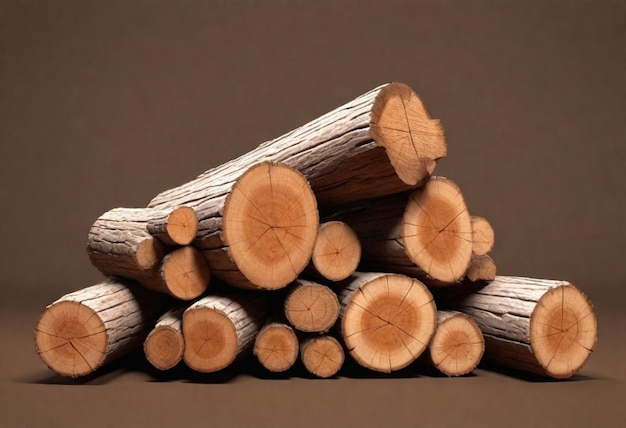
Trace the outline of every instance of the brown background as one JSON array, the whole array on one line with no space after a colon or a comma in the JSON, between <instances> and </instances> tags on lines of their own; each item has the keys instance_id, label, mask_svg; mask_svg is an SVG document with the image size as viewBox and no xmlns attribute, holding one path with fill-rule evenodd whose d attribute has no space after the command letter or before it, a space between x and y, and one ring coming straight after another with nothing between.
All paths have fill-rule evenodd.
<instances>
[{"instance_id":1,"label":"brown background","mask_svg":"<svg viewBox=\"0 0 626 428\"><path fill-rule=\"evenodd\" d=\"M429 425L473 422L565 425L602 420L606 427L626 416L622 406L626 379L624 317L621 312L626 274L626 185L621 176L626 157L626 1L272 1L261 2L185 1L5 1L0 4L0 194L2 205L0 228L0 320L3 348L0 352L0 426L112 426L164 425L178 419L182 426L199 425L201 416L219 426L255 421L257 425L410 425L419 417ZM90 266L84 250L89 225L104 211L117 206L144 206L157 192L182 183L387 81L404 81L419 93L434 117L442 119L450 150L436 172L460 183L471 212L489 217L496 231L495 257L500 273L568 279L585 291L596 305L601 333L596 352L574 382L546 382L479 369L472 378L444 379L412 372L388 379L359 375L329 381L260 379L258 374L195 379L184 373L163 384L139 362L115 368L82 384L69 383L47 371L33 350L32 329L42 308L61 294L95 283L100 275Z\"/></svg>"}]
</instances>

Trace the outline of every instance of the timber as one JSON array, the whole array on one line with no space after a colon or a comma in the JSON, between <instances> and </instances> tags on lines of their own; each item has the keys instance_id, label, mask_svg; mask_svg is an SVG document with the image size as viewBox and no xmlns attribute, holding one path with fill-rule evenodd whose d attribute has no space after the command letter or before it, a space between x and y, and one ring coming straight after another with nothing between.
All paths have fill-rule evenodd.
<instances>
[{"instance_id":1,"label":"timber","mask_svg":"<svg viewBox=\"0 0 626 428\"><path fill-rule=\"evenodd\" d=\"M450 308L464 312L473 318L482 330L485 340L485 359L500 365L556 378L568 378L575 374L586 362L593 350L597 340L597 320L591 302L578 288L566 281L503 276L497 276L495 280L479 288L460 287L454 290L444 290L438 301Z\"/></svg>"},{"instance_id":2,"label":"timber","mask_svg":"<svg viewBox=\"0 0 626 428\"><path fill-rule=\"evenodd\" d=\"M301 279L297 279L294 283L292 288L288 290L284 305L284 310L287 320L297 329L304 332L327 332L335 323L339 316L340 306L336 293L332 289L325 285L312 281Z\"/></svg>"},{"instance_id":3,"label":"timber","mask_svg":"<svg viewBox=\"0 0 626 428\"><path fill-rule=\"evenodd\" d=\"M214 189L208 188L194 207L200 218L198 236L192 244L201 250L211 269L211 274L236 287L251 289L276 289L283 288L295 279L309 263L319 226L319 217L315 197L306 179L295 170L285 165L268 162L262 162L242 171L243 166L231 165L235 170L229 172L233 177L224 185L217 181Z\"/></svg>"},{"instance_id":4,"label":"timber","mask_svg":"<svg viewBox=\"0 0 626 428\"><path fill-rule=\"evenodd\" d=\"M434 171L438 159L445 156L447 151L443 129L439 120L432 119L417 94L407 85L400 83L388 83L380 86L304 125L275 139L266 142L238 158L205 172L192 181L159 194L149 203L150 207L190 206L196 208L201 220L206 217L205 212L208 208L204 199L214 199L219 194L223 194L232 187L241 170L263 161L279 162L296 169L308 179L320 205L336 204L395 193L421 185Z\"/></svg>"},{"instance_id":5,"label":"timber","mask_svg":"<svg viewBox=\"0 0 626 428\"><path fill-rule=\"evenodd\" d=\"M479 363L483 355L485 346L482 332L476 323L467 315L460 312L438 310L437 315L437 327L434 335L428 347L428 359L433 366L443 373L449 376L460 376L470 373Z\"/></svg>"},{"instance_id":6,"label":"timber","mask_svg":"<svg viewBox=\"0 0 626 428\"><path fill-rule=\"evenodd\" d=\"M314 336L309 337L302 342L300 354L303 364L309 373L321 378L328 378L336 375L340 370L343 365L345 358L345 354L342 346L338 340L331 336L326 335Z\"/></svg>"},{"instance_id":7,"label":"timber","mask_svg":"<svg viewBox=\"0 0 626 428\"><path fill-rule=\"evenodd\" d=\"M172 210L167 212L167 216L152 216L146 226L149 233L157 238L167 245L174 246L190 244L196 236L198 229L198 219L197 215L193 209L189 207L177 207Z\"/></svg>"},{"instance_id":8,"label":"timber","mask_svg":"<svg viewBox=\"0 0 626 428\"><path fill-rule=\"evenodd\" d=\"M471 223L473 235L472 238L472 250L475 255L482 256L492 251L494 245L495 239L494 231L490 223L486 218L478 216L471 216Z\"/></svg>"},{"instance_id":9,"label":"timber","mask_svg":"<svg viewBox=\"0 0 626 428\"><path fill-rule=\"evenodd\" d=\"M361 256L361 247L359 239L355 232L345 222L335 221L330 221L320 225L320 226L313 250L312 258L307 271L311 275L335 282L343 280L350 276L357 269Z\"/></svg>"},{"instance_id":10,"label":"timber","mask_svg":"<svg viewBox=\"0 0 626 428\"><path fill-rule=\"evenodd\" d=\"M361 365L372 370L388 373L406 367L418 358L425 349L434 333L436 325L436 308L433 297L425 285L418 280L397 274L357 272L343 283L339 295L339 300L342 305L340 327L341 336L350 355Z\"/></svg>"},{"instance_id":11,"label":"timber","mask_svg":"<svg viewBox=\"0 0 626 428\"><path fill-rule=\"evenodd\" d=\"M293 366L297 359L299 351L299 341L293 329L286 323L274 321L270 321L260 330L256 337L253 350L253 353L263 367L272 372L284 372Z\"/></svg>"},{"instance_id":12,"label":"timber","mask_svg":"<svg viewBox=\"0 0 626 428\"><path fill-rule=\"evenodd\" d=\"M254 293L238 291L230 291L204 297L191 305L183 314L183 334L185 345L183 357L184 361L191 369L206 373L215 372L225 368L231 364L237 359L247 355L252 351L255 338L265 321L269 310L265 296Z\"/></svg>"},{"instance_id":13,"label":"timber","mask_svg":"<svg viewBox=\"0 0 626 428\"><path fill-rule=\"evenodd\" d=\"M480 256L472 255L471 262L466 273L466 277L470 282L485 281L491 281L495 279L497 271L497 267L493 258L486 254L487 255Z\"/></svg>"},{"instance_id":14,"label":"timber","mask_svg":"<svg viewBox=\"0 0 626 428\"><path fill-rule=\"evenodd\" d=\"M104 365L140 346L164 309L165 301L161 296L144 289L135 283L116 279L108 279L100 283L65 295L48 306L40 317L35 329L35 340L37 352L47 366L60 375L74 377L88 375Z\"/></svg>"},{"instance_id":15,"label":"timber","mask_svg":"<svg viewBox=\"0 0 626 428\"><path fill-rule=\"evenodd\" d=\"M143 348L146 358L152 366L160 370L168 370L174 367L182 360L184 348L184 340L182 332L182 315L187 306L182 306L171 309L164 313L157 321L155 326L148 335L144 342Z\"/></svg>"},{"instance_id":16,"label":"timber","mask_svg":"<svg viewBox=\"0 0 626 428\"><path fill-rule=\"evenodd\" d=\"M462 278L470 263L472 252L472 236L471 219L460 188L452 180L442 177L432 177L422 188L406 193L355 203L326 214L327 218L344 221L352 227L361 240L362 254L362 263L368 270L400 273L415 277L434 285L442 285L453 284Z\"/></svg>"}]
</instances>

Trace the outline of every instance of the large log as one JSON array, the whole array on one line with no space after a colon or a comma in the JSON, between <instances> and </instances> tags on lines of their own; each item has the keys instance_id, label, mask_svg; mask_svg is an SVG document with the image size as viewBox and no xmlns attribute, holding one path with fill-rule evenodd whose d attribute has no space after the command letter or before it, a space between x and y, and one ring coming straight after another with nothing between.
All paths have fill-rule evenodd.
<instances>
[{"instance_id":1,"label":"large log","mask_svg":"<svg viewBox=\"0 0 626 428\"><path fill-rule=\"evenodd\" d=\"M200 218L205 218L209 209L205 201L227 192L232 186L242 170L262 161L280 162L297 169L309 180L320 204L334 204L395 193L418 186L432 174L438 159L446 155L446 146L443 130L439 121L431 118L416 93L407 85L399 83L389 83L378 87L318 118L280 137L262 144L255 149L229 162L207 171L188 183L161 193L150 202L150 207L169 207L183 205L198 207Z\"/></svg>"},{"instance_id":2,"label":"large log","mask_svg":"<svg viewBox=\"0 0 626 428\"><path fill-rule=\"evenodd\" d=\"M447 290L439 290L437 303L469 314L477 322L485 338L485 359L501 365L557 378L569 378L585 364L597 342L597 320L591 303L583 293L569 282L563 281L502 276L497 276L494 281L480 288L472 287L459 287Z\"/></svg>"},{"instance_id":3,"label":"large log","mask_svg":"<svg viewBox=\"0 0 626 428\"><path fill-rule=\"evenodd\" d=\"M435 330L436 324L436 308L432 295L424 284L417 280L403 275L380 273L367 273L357 272L343 284L338 296L342 306L340 326L341 336L349 353L360 365L373 370L387 373L404 368L413 362L425 349Z\"/></svg>"},{"instance_id":4,"label":"large log","mask_svg":"<svg viewBox=\"0 0 626 428\"><path fill-rule=\"evenodd\" d=\"M252 349L255 338L266 319L269 311L266 297L257 293L234 291L230 291L204 297L190 306L183 314L183 334L185 345L183 358L186 364L194 370L207 373L218 371L232 364L235 360L248 354Z\"/></svg>"},{"instance_id":5,"label":"large log","mask_svg":"<svg viewBox=\"0 0 626 428\"><path fill-rule=\"evenodd\" d=\"M154 328L150 332L146 338L143 346L145 355L148 361L156 368L160 370L167 370L173 368L182 360L184 348L184 340L182 332L182 314L186 310L187 306L181 306L169 310L159 317Z\"/></svg>"},{"instance_id":6,"label":"large log","mask_svg":"<svg viewBox=\"0 0 626 428\"><path fill-rule=\"evenodd\" d=\"M462 278L468 268L472 253L472 236L471 219L459 187L451 180L441 177L432 177L422 188L406 193L355 203L326 214L328 219L334 219L344 221L354 229L361 241L363 266L368 270L401 273L427 281L429 285L441 285L452 284Z\"/></svg>"},{"instance_id":7,"label":"large log","mask_svg":"<svg viewBox=\"0 0 626 428\"><path fill-rule=\"evenodd\" d=\"M216 177L216 187L200 190L196 196L199 200L192 204L201 219L195 246L201 250L211 269L211 274L234 286L255 289L276 289L284 287L295 279L309 262L319 226L319 219L315 197L306 179L295 170L285 165L266 162L254 165L241 174L245 166L232 164L227 176Z\"/></svg>"},{"instance_id":8,"label":"large log","mask_svg":"<svg viewBox=\"0 0 626 428\"><path fill-rule=\"evenodd\" d=\"M90 374L103 365L139 347L159 316L163 313L165 302L162 296L144 289L135 283L113 279L108 279L103 282L65 295L47 307L40 318L35 329L35 339L37 351L44 362L54 371L64 376L76 377Z\"/></svg>"}]
</instances>

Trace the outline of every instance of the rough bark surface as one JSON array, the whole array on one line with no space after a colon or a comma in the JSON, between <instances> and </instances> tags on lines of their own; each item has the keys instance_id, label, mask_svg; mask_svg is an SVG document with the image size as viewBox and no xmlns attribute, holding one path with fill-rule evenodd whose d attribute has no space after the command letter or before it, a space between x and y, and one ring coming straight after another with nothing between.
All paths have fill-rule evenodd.
<instances>
[{"instance_id":1,"label":"rough bark surface","mask_svg":"<svg viewBox=\"0 0 626 428\"><path fill-rule=\"evenodd\" d=\"M464 312L473 318L480 327L485 338L485 358L498 364L556 378L569 378L584 365L594 348L597 338L597 320L591 304L585 295L567 281L563 281L503 276L498 276L484 287L460 287L437 296L440 304Z\"/></svg>"},{"instance_id":2,"label":"rough bark surface","mask_svg":"<svg viewBox=\"0 0 626 428\"><path fill-rule=\"evenodd\" d=\"M152 207L170 207L184 205L198 208L201 219L206 217L204 211L212 211L206 204L206 198L212 200L228 191L242 170L262 161L280 162L290 166L301 172L310 182L320 204L332 204L390 194L420 185L434 171L437 159L446 156L446 146L443 130L439 121L431 119L420 99L410 87L399 82L380 86L320 117L280 137L262 144L255 149L229 162L205 172L193 180L178 187L160 193L148 205Z\"/></svg>"},{"instance_id":3,"label":"rough bark surface","mask_svg":"<svg viewBox=\"0 0 626 428\"><path fill-rule=\"evenodd\" d=\"M191 305L183 314L183 334L185 342L184 361L191 368L200 372L214 372L223 369L252 350L255 338L265 321L269 310L265 296L255 293L233 292L206 296Z\"/></svg>"},{"instance_id":4,"label":"rough bark surface","mask_svg":"<svg viewBox=\"0 0 626 428\"><path fill-rule=\"evenodd\" d=\"M140 346L151 329L159 315L163 313L165 301L160 295L147 291L135 283L114 279L108 279L103 282L65 295L47 307L40 318L35 329L35 339L37 351L44 362L53 370L61 375L75 377L86 375L91 373L103 365L123 355Z\"/></svg>"},{"instance_id":5,"label":"rough bark surface","mask_svg":"<svg viewBox=\"0 0 626 428\"><path fill-rule=\"evenodd\" d=\"M172 368L178 364L182 359L184 348L184 340L182 332L182 314L186 309L186 305L168 310L157 321L155 326L149 334L144 342L144 353L148 361L156 368L162 370L167 370Z\"/></svg>"}]
</instances>

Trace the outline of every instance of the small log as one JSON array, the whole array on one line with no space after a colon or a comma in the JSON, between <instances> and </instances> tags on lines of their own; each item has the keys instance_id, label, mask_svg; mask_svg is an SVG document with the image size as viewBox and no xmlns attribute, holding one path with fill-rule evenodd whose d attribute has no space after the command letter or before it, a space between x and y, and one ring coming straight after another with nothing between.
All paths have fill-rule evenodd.
<instances>
[{"instance_id":1,"label":"small log","mask_svg":"<svg viewBox=\"0 0 626 428\"><path fill-rule=\"evenodd\" d=\"M473 235L472 236L472 253L478 256L482 256L492 251L494 245L495 239L494 231L490 223L486 218L478 216L471 216L471 223Z\"/></svg>"},{"instance_id":2,"label":"small log","mask_svg":"<svg viewBox=\"0 0 626 428\"><path fill-rule=\"evenodd\" d=\"M472 255L471 262L466 273L466 277L470 282L485 281L491 281L495 279L497 267L495 261L488 255L487 254L480 256Z\"/></svg>"},{"instance_id":3,"label":"small log","mask_svg":"<svg viewBox=\"0 0 626 428\"><path fill-rule=\"evenodd\" d=\"M308 372L320 378L328 378L336 375L340 370L343 365L345 358L343 347L334 337L326 335L320 336L312 336L304 340L301 345L300 353L303 364Z\"/></svg>"},{"instance_id":4,"label":"small log","mask_svg":"<svg viewBox=\"0 0 626 428\"><path fill-rule=\"evenodd\" d=\"M421 185L433 172L438 159L447 155L444 133L439 120L431 119L422 102L412 88L400 83L390 83L378 87L318 118L280 137L262 144L255 149L229 162L205 172L195 179L176 188L162 192L149 203L150 207L200 206L198 213L201 220L207 217L204 211L205 199L215 199L216 194L228 191L241 170L263 161L281 162L301 172L310 182L320 204L327 205L391 194Z\"/></svg>"},{"instance_id":5,"label":"small log","mask_svg":"<svg viewBox=\"0 0 626 428\"><path fill-rule=\"evenodd\" d=\"M354 204L329 215L329 219L343 220L353 228L361 240L363 265L369 270L401 273L427 281L429 285L445 285L454 283L463 277L469 265L472 253L472 237L471 220L461 190L453 181L442 177L432 177L423 187L412 192Z\"/></svg>"},{"instance_id":6,"label":"small log","mask_svg":"<svg viewBox=\"0 0 626 428\"><path fill-rule=\"evenodd\" d=\"M284 372L293 366L298 357L299 343L297 336L291 327L285 323L273 321L270 321L261 329L256 337L253 350L253 353L263 367L272 372Z\"/></svg>"},{"instance_id":7,"label":"small log","mask_svg":"<svg viewBox=\"0 0 626 428\"><path fill-rule=\"evenodd\" d=\"M304 332L326 332L334 325L338 318L340 309L340 305L336 293L327 286L312 281L301 279L297 279L294 283L293 287L287 293L284 304L284 310L287 320L297 329Z\"/></svg>"},{"instance_id":8,"label":"small log","mask_svg":"<svg viewBox=\"0 0 626 428\"><path fill-rule=\"evenodd\" d=\"M161 296L150 292L132 282L113 279L108 279L100 283L65 295L48 306L40 317L35 329L35 341L38 354L49 368L63 376L78 377L92 373L100 367L140 346L157 319L164 309L165 301Z\"/></svg>"},{"instance_id":9,"label":"small log","mask_svg":"<svg viewBox=\"0 0 626 428\"><path fill-rule=\"evenodd\" d=\"M311 256L319 224L319 219L316 200L305 178L295 170L284 165L265 162L251 167L241 174L242 165L231 173L236 176L225 185L216 182L215 189L206 189L195 209L201 219L197 238L193 244L201 250L211 269L211 274L234 286L253 289L280 289L291 283L307 265Z\"/></svg>"},{"instance_id":10,"label":"small log","mask_svg":"<svg viewBox=\"0 0 626 428\"><path fill-rule=\"evenodd\" d=\"M194 209L189 207L178 207L168 212L168 216L152 217L147 224L147 229L150 234L154 236L167 245L173 246L182 245L189 245L197 235L198 227L198 218Z\"/></svg>"},{"instance_id":11,"label":"small log","mask_svg":"<svg viewBox=\"0 0 626 428\"><path fill-rule=\"evenodd\" d=\"M360 261L361 253L361 247L359 239L355 232L345 222L335 221L331 221L325 223L320 226L313 250L312 259L308 267L307 271L311 276L320 277L334 282L343 280L350 276L356 269Z\"/></svg>"},{"instance_id":12,"label":"small log","mask_svg":"<svg viewBox=\"0 0 626 428\"><path fill-rule=\"evenodd\" d=\"M388 373L408 366L423 352L435 331L436 323L436 308L432 295L424 284L417 280L403 275L380 273L366 273L357 272L344 283L338 297L342 306L340 327L343 340L350 355L361 365L372 370Z\"/></svg>"},{"instance_id":13,"label":"small log","mask_svg":"<svg viewBox=\"0 0 626 428\"><path fill-rule=\"evenodd\" d=\"M173 251L166 255L157 269L134 276L142 285L152 290L168 294L180 300L191 300L197 298L205 292L210 282L210 271L206 261L198 250L190 246L184 246Z\"/></svg>"},{"instance_id":14,"label":"small log","mask_svg":"<svg viewBox=\"0 0 626 428\"><path fill-rule=\"evenodd\" d=\"M437 327L434 335L429 345L426 360L441 372L449 376L460 376L469 373L478 365L483 355L485 346L482 332L476 323L468 316L460 312L438 310L437 315Z\"/></svg>"},{"instance_id":15,"label":"small log","mask_svg":"<svg viewBox=\"0 0 626 428\"><path fill-rule=\"evenodd\" d=\"M166 252L165 247L162 242L150 235L147 229L147 223L153 216L162 215L170 210L160 210L137 208L116 208L103 214L95 221L88 234L87 250L91 263L101 272L105 275L132 278L142 275L158 266Z\"/></svg>"},{"instance_id":16,"label":"small log","mask_svg":"<svg viewBox=\"0 0 626 428\"><path fill-rule=\"evenodd\" d=\"M468 295L469 287L459 287L449 290L443 290L437 301L443 305L464 312L473 318L482 330L485 340L485 359L501 365L555 378L569 378L585 364L597 342L597 320L591 303L581 291L569 282L562 281L502 276L497 276L495 280L480 288L474 286Z\"/></svg>"},{"instance_id":17,"label":"small log","mask_svg":"<svg viewBox=\"0 0 626 428\"><path fill-rule=\"evenodd\" d=\"M185 344L183 358L185 362L191 369L206 373L218 371L227 367L237 359L247 355L252 349L255 338L268 315L268 307L265 296L255 293L233 292L206 296L191 305L183 314L183 333Z\"/></svg>"},{"instance_id":18,"label":"small log","mask_svg":"<svg viewBox=\"0 0 626 428\"><path fill-rule=\"evenodd\" d=\"M144 353L148 361L156 368L160 370L167 370L172 368L178 364L182 359L184 348L184 340L182 332L182 315L187 306L183 306L167 310L157 321L155 326L144 341Z\"/></svg>"}]
</instances>

